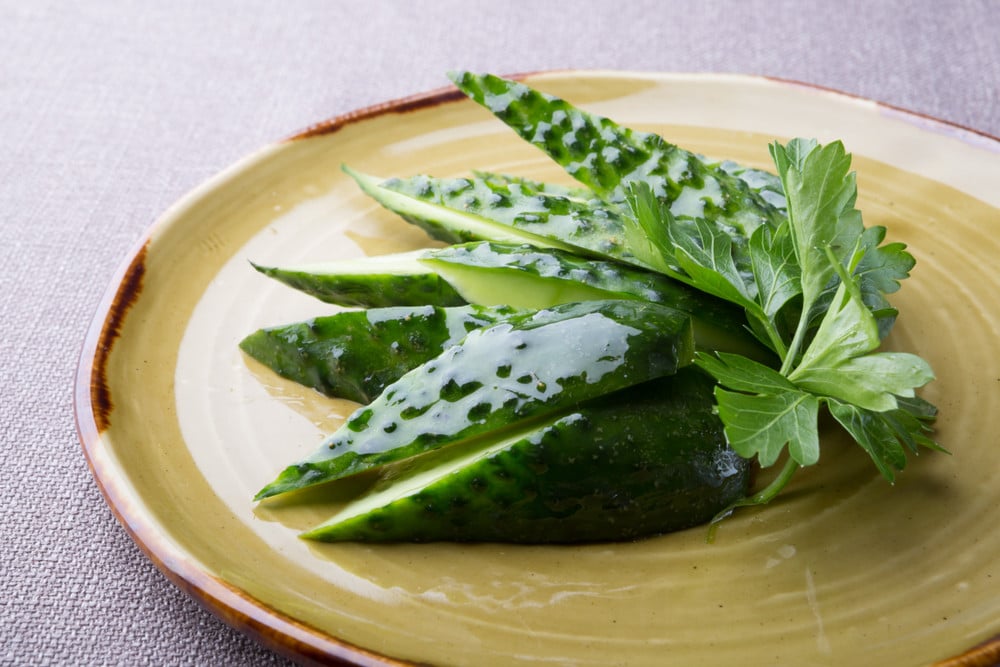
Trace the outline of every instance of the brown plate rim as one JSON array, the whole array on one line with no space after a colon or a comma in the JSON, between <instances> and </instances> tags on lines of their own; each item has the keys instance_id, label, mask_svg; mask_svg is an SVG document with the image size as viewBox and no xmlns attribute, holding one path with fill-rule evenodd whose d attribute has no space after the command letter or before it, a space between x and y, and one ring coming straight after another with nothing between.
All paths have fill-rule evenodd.
<instances>
[{"instance_id":1,"label":"brown plate rim","mask_svg":"<svg viewBox=\"0 0 1000 667\"><path fill-rule=\"evenodd\" d=\"M106 446L101 434L107 428L110 411L105 364L132 303L141 292L146 250L154 234L168 216L167 211L151 224L115 273L99 305L82 345L74 381L74 413L77 433L90 471L114 516L147 557L174 584L231 627L246 634L276 652L304 664L380 666L405 666L413 663L382 655L332 636L280 612L192 563L185 553L165 541L150 518L134 506L128 496L126 481L115 476L105 464ZM1000 153L1000 138L969 127L837 89L781 77L718 73L676 73L630 70L589 70L557 69L505 75L519 80L539 76L690 76L721 80L766 81L832 96L853 103L863 103L929 131L941 133ZM404 113L467 99L455 86L446 86L364 107L320 121L278 142L303 140L335 132L348 125L391 113ZM1000 634L956 656L934 663L932 667L989 667L1000 664ZM272 146L266 146L220 173L215 179L251 161ZM181 197L179 203L197 197L202 185Z\"/></svg>"}]
</instances>

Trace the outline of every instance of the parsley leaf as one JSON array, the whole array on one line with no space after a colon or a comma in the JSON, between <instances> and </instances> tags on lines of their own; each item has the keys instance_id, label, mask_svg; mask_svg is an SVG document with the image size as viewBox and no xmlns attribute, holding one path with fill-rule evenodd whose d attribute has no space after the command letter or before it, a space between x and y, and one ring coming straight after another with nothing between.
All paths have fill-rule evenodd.
<instances>
[{"instance_id":1,"label":"parsley leaf","mask_svg":"<svg viewBox=\"0 0 1000 667\"><path fill-rule=\"evenodd\" d=\"M775 231L765 227L758 228L750 238L749 250L753 274L757 288L758 302L763 312L769 320L773 320L788 303L802 292L799 267L796 260L791 236L786 225Z\"/></svg>"},{"instance_id":2,"label":"parsley leaf","mask_svg":"<svg viewBox=\"0 0 1000 667\"><path fill-rule=\"evenodd\" d=\"M675 219L646 184L633 184L626 197L635 219L625 222L636 253L642 261L694 287L743 307L751 330L780 356L778 370L735 354L697 354L694 363L717 380L717 410L731 448L745 458L756 457L762 467L772 466L787 451L785 467L768 487L726 509L717 518L728 515L734 507L767 503L778 494L798 467L815 464L820 456L818 421L820 408L824 406L871 458L888 481L906 465L906 449L915 452L921 447L943 449L927 435L936 410L914 392L935 377L927 361L910 353L877 351L896 314L885 295L896 291L915 263L902 243L882 244L886 231L881 227L865 228L858 208L856 175L850 171L851 157L839 141L822 146L814 140L794 139L785 145L776 142L769 147L787 203L787 218L776 225L758 226L749 237L705 219Z\"/></svg>"},{"instance_id":3,"label":"parsley leaf","mask_svg":"<svg viewBox=\"0 0 1000 667\"><path fill-rule=\"evenodd\" d=\"M763 467L774 464L787 444L791 459L800 465L812 465L819 460L818 417L819 400L815 395L794 389L772 394L746 394L717 388L715 392L718 413L724 424L727 439L732 449L745 458L756 456Z\"/></svg>"}]
</instances>

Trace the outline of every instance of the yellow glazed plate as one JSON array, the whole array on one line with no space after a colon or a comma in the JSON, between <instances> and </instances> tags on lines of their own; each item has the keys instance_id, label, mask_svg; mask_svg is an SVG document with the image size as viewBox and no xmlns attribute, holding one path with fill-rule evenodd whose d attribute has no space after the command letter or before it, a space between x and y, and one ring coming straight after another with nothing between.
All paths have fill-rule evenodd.
<instances>
[{"instance_id":1,"label":"yellow glazed plate","mask_svg":"<svg viewBox=\"0 0 1000 667\"><path fill-rule=\"evenodd\" d=\"M939 377L923 394L941 409L937 437L954 455L922 454L890 487L861 450L829 434L820 464L800 473L779 500L764 510L745 511L724 523L711 546L701 528L634 543L576 546L315 544L296 538L297 532L324 519L336 502L256 507L250 497L284 466L312 450L354 408L283 381L241 356L236 342L256 328L304 319L335 310L260 276L247 263L288 264L399 251L429 244L425 236L368 200L340 170L342 162L373 175L456 175L486 169L566 182L558 168L482 109L448 89L343 116L262 150L199 187L162 216L122 268L87 338L76 387L78 431L97 480L124 526L169 577L231 623L294 658L324 662L457 665L927 665L988 665L1000 661L1000 503L1000 271L1000 141L860 99L788 82L738 76L581 72L531 75L528 83L630 126L658 131L671 142L711 156L769 168L768 141L801 136L842 140L854 154L866 224L887 226L890 240L906 242L919 263L893 302L903 312L887 345L927 357Z\"/></svg>"}]
</instances>

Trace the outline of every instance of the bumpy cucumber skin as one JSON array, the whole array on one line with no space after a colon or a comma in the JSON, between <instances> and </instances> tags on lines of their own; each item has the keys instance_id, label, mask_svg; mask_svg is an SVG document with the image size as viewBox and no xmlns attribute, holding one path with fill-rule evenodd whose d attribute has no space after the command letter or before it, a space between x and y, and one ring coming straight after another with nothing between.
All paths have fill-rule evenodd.
<instances>
[{"instance_id":1,"label":"bumpy cucumber skin","mask_svg":"<svg viewBox=\"0 0 1000 667\"><path fill-rule=\"evenodd\" d=\"M504 178L493 175L442 179L420 175L407 178L389 178L378 186L417 200L480 217L529 234L553 240L604 256L622 259L629 257L624 244L624 225L614 207L604 204L591 193L554 187L527 179ZM458 243L480 240L480 236L469 230L443 225L437 220L402 213L405 220L422 228L432 237L448 243Z\"/></svg>"},{"instance_id":2,"label":"bumpy cucumber skin","mask_svg":"<svg viewBox=\"0 0 1000 667\"><path fill-rule=\"evenodd\" d=\"M527 245L516 245L485 242L458 245L427 251L419 261L431 267L448 264L472 267L485 271L496 270L496 280L502 280L503 272L518 272L535 276L542 280L563 281L594 288L596 298L630 298L641 299L668 306L689 314L696 322L729 332L735 337L750 338L742 334L745 324L745 317L741 309L683 284L659 273L617 262L587 259L558 249L540 249ZM529 307L535 304L519 303L522 294L511 292L505 303L521 307ZM544 307L558 305L551 302Z\"/></svg>"},{"instance_id":3,"label":"bumpy cucumber skin","mask_svg":"<svg viewBox=\"0 0 1000 667\"><path fill-rule=\"evenodd\" d=\"M376 308L403 305L433 305L445 307L462 305L467 302L444 280L431 272L408 275L380 274L374 264L372 273L358 274L337 273L329 275L309 270L253 265L258 271L289 286L312 296L324 302L347 307L361 307Z\"/></svg>"},{"instance_id":4,"label":"bumpy cucumber skin","mask_svg":"<svg viewBox=\"0 0 1000 667\"><path fill-rule=\"evenodd\" d=\"M642 301L607 300L567 304L550 309L519 324L506 323L473 331L460 343L413 370L385 389L370 405L359 409L306 460L288 467L255 497L261 499L354 474L556 412L570 405L658 377L672 374L692 360L694 344L689 317L679 311Z\"/></svg>"},{"instance_id":5,"label":"bumpy cucumber skin","mask_svg":"<svg viewBox=\"0 0 1000 667\"><path fill-rule=\"evenodd\" d=\"M367 311L347 311L298 323L258 330L241 341L240 348L250 356L269 367L279 375L330 396L368 403L381 393L384 388L412 369L440 354L444 349L459 342L469 331L503 321L524 312L511 308L471 306L448 308L421 306L371 309Z\"/></svg>"},{"instance_id":6,"label":"bumpy cucumber skin","mask_svg":"<svg viewBox=\"0 0 1000 667\"><path fill-rule=\"evenodd\" d=\"M659 198L669 205L674 215L681 218L702 218L737 229L746 239L761 224L777 225L784 214L744 180L688 151L667 142L657 134L640 132L619 125L610 119L586 112L561 99L536 91L523 84L494 76L462 72L451 75L455 84L472 99L487 109L527 141L544 151L573 177L590 188L602 199L610 203L623 204L629 183L640 181L648 183Z\"/></svg>"},{"instance_id":7,"label":"bumpy cucumber skin","mask_svg":"<svg viewBox=\"0 0 1000 667\"><path fill-rule=\"evenodd\" d=\"M525 543L572 543L635 539L699 525L748 492L751 464L726 446L721 424L713 412L713 380L689 367L668 378L662 378L587 403L497 453L466 466L408 496L338 523L325 524L304 534L311 539L330 541L489 541Z\"/></svg>"}]
</instances>

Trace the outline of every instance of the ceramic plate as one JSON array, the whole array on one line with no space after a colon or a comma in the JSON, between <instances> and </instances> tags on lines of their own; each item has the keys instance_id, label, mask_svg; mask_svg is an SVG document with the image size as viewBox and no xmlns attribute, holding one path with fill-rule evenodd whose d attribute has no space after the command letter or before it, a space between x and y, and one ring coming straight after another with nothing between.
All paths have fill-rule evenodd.
<instances>
[{"instance_id":1,"label":"ceramic plate","mask_svg":"<svg viewBox=\"0 0 1000 667\"><path fill-rule=\"evenodd\" d=\"M1000 600L1000 408L1000 271L1000 141L860 99L797 84L750 77L588 72L532 75L529 83L630 126L658 131L673 142L707 155L768 167L768 141L800 136L843 140L854 156L866 223L886 225L891 240L908 243L919 264L893 301L903 312L887 346L927 357L939 376L924 394L941 408L937 437L953 454L920 455L890 487L860 450L830 435L820 464L801 473L781 498L764 511L745 511L724 523L712 545L701 528L634 543L576 546L315 544L296 538L297 531L322 520L334 502L256 507L250 497L285 465L308 452L354 408L285 383L241 356L236 343L252 330L334 311L255 273L247 263L286 264L400 251L428 244L424 236L365 198L339 168L343 162L372 175L461 175L476 167L565 182L559 169L479 107L451 91L439 91L334 119L253 155L194 191L161 217L122 268L87 339L75 395L83 447L108 501L133 537L172 580L240 629L297 658L333 662L457 665L922 665L966 655L959 664L991 664L999 658Z\"/></svg>"}]
</instances>

